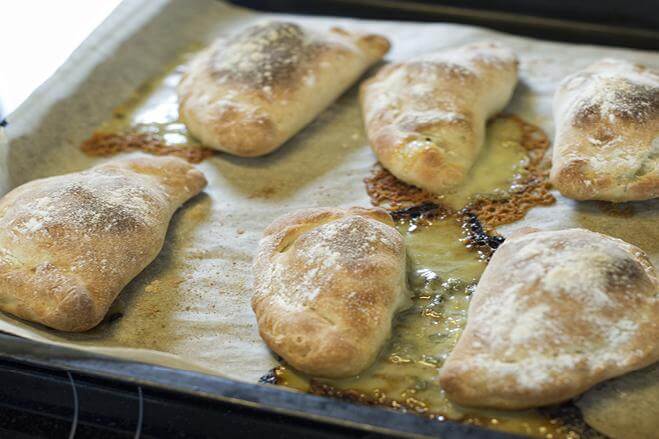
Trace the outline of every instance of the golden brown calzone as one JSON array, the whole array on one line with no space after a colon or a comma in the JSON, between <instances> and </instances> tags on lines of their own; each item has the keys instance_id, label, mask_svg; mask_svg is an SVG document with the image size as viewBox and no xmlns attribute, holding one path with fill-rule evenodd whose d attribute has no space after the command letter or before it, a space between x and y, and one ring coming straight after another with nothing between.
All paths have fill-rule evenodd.
<instances>
[{"instance_id":1,"label":"golden brown calzone","mask_svg":"<svg viewBox=\"0 0 659 439\"><path fill-rule=\"evenodd\" d=\"M579 200L603 200L615 202L650 199L659 197L659 71L626 61L614 59L604 59L562 80L554 98L554 115L556 130L551 177L552 184L565 196Z\"/></svg>"},{"instance_id":2,"label":"golden brown calzone","mask_svg":"<svg viewBox=\"0 0 659 439\"><path fill-rule=\"evenodd\" d=\"M372 363L390 335L394 313L408 303L406 284L406 256L402 235L394 228L392 219L384 210L357 208L346 209L330 208L305 209L278 219L265 230L254 264L256 294L252 301L261 336L269 347L297 369L314 376L344 377L358 374Z\"/></svg>"},{"instance_id":3,"label":"golden brown calzone","mask_svg":"<svg viewBox=\"0 0 659 439\"><path fill-rule=\"evenodd\" d=\"M649 365L659 360L659 285L655 269L643 251L623 241L583 229L548 231L527 229L511 237L496 251L479 282L469 307L467 325L457 344L441 370L440 382L450 399L463 405L508 409L520 409L562 402L578 395L597 383Z\"/></svg>"},{"instance_id":4,"label":"golden brown calzone","mask_svg":"<svg viewBox=\"0 0 659 439\"><path fill-rule=\"evenodd\" d=\"M517 58L511 50L499 43L483 42L468 45L451 50L432 53L404 62L389 65L380 70L377 75L363 84L361 90L361 102L365 126L370 144L381 164L400 180L439 194L459 185L467 176L483 145L487 119L501 111L511 98L517 79Z\"/></svg>"},{"instance_id":5,"label":"golden brown calzone","mask_svg":"<svg viewBox=\"0 0 659 439\"><path fill-rule=\"evenodd\" d=\"M178 158L143 157L115 160L85 171L31 181L12 190L0 200L0 310L64 331L85 331L95 326L103 319L110 305L127 283L140 273L160 253L171 216L184 202L200 192L206 183L203 173Z\"/></svg>"},{"instance_id":6,"label":"golden brown calzone","mask_svg":"<svg viewBox=\"0 0 659 439\"><path fill-rule=\"evenodd\" d=\"M207 146L241 156L257 156L266 154L276 149L310 122L352 84L370 66L383 57L389 48L389 42L384 37L334 28L329 30L313 29L288 22L267 22L250 27L227 39L221 39L198 55L191 63L178 88L180 104L179 115L191 132Z\"/></svg>"}]
</instances>

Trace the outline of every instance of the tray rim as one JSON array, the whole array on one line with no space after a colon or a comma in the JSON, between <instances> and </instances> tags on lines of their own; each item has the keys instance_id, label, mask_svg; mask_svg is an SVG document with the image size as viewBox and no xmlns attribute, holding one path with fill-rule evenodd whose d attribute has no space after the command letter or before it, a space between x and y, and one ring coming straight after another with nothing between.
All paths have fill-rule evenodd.
<instances>
[{"instance_id":1,"label":"tray rim","mask_svg":"<svg viewBox=\"0 0 659 439\"><path fill-rule=\"evenodd\" d=\"M178 394L217 401L276 414L393 436L414 438L439 437L447 439L465 437L484 439L514 439L522 436L448 420L440 421L384 407L369 406L328 397L314 395L274 385L239 381L230 378L139 362L120 359L109 356L31 340L0 332L0 359L6 360L53 371L69 372L128 385L135 385Z\"/></svg>"}]
</instances>

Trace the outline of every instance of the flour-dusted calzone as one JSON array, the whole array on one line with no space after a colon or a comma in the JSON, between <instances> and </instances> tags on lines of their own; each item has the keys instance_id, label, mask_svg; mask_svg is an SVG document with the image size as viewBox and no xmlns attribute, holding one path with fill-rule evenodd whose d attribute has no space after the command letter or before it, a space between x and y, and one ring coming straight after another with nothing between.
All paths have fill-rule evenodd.
<instances>
[{"instance_id":1,"label":"flour-dusted calzone","mask_svg":"<svg viewBox=\"0 0 659 439\"><path fill-rule=\"evenodd\" d=\"M497 43L483 42L426 55L404 62L386 66L373 78L363 84L361 90L361 103L366 130L371 146L382 165L400 180L435 193L442 193L459 184L466 178L482 147L487 119L501 111L510 99L517 81L517 58L511 50Z\"/></svg>"},{"instance_id":2,"label":"flour-dusted calzone","mask_svg":"<svg viewBox=\"0 0 659 439\"><path fill-rule=\"evenodd\" d=\"M321 208L304 210L279 218L265 230L254 263L256 293L252 301L261 336L272 350L297 369L314 376L341 377L355 375L367 368L376 358L384 343L389 338L394 314L409 302L406 286L406 256L403 238L395 228L392 219L384 210L357 208L346 209Z\"/></svg>"},{"instance_id":3,"label":"flour-dusted calzone","mask_svg":"<svg viewBox=\"0 0 659 439\"><path fill-rule=\"evenodd\" d=\"M561 402L578 395L597 383L649 365L659 360L659 285L655 269L643 251L623 241L583 229L544 232L528 229L510 238L496 251L479 282L469 307L467 325L457 344L441 370L440 381L450 399L463 405L510 409L519 409Z\"/></svg>"},{"instance_id":4,"label":"flour-dusted calzone","mask_svg":"<svg viewBox=\"0 0 659 439\"><path fill-rule=\"evenodd\" d=\"M616 202L651 199L659 196L659 71L626 61L614 59L604 59L562 80L554 98L554 115L556 130L551 177L552 184L565 196L579 200L603 200Z\"/></svg>"},{"instance_id":5,"label":"flour-dusted calzone","mask_svg":"<svg viewBox=\"0 0 659 439\"><path fill-rule=\"evenodd\" d=\"M85 171L32 181L14 189L0 200L0 310L64 331L84 331L96 326L104 317L110 305L126 284L144 269L160 253L171 216L184 202L200 192L206 184L203 174L187 163L177 158L150 157L115 160Z\"/></svg>"},{"instance_id":6,"label":"flour-dusted calzone","mask_svg":"<svg viewBox=\"0 0 659 439\"><path fill-rule=\"evenodd\" d=\"M368 67L382 58L389 48L389 43L384 37L334 28L327 30L310 28L287 22L268 22L252 26L227 39L221 39L197 56L191 63L178 88L180 117L192 133L207 146L241 156L257 156L269 153L277 148L311 121L359 78Z\"/></svg>"}]
</instances>

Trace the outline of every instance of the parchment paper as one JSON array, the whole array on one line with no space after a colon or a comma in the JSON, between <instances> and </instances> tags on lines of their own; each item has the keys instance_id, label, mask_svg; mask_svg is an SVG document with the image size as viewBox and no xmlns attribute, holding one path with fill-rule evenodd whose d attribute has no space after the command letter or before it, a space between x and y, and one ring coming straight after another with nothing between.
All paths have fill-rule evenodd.
<instances>
[{"instance_id":1,"label":"parchment paper","mask_svg":"<svg viewBox=\"0 0 659 439\"><path fill-rule=\"evenodd\" d=\"M278 216L299 208L330 205L370 205L362 181L376 160L365 142L355 86L315 121L274 154L249 160L221 154L199 165L210 181L207 190L175 214L163 252L120 296L111 313L123 312L123 317L84 334L64 334L0 314L0 330L29 338L129 359L223 375L253 383L276 363L258 336L250 305L251 259L263 228ZM79 146L142 82L160 74L184 52L265 16L210 0L136 1L125 1L97 31L80 47L57 73L8 118L7 141L0 140L0 189L2 193L31 179L85 169L98 161L79 152ZM386 22L295 16L278 17L314 26L340 26L382 33L394 44L387 60L400 60L428 51L456 46L481 39L495 38L513 46L521 60L520 81L508 110L541 127L552 136L551 98L560 79L602 57L619 57L659 67L659 55L649 52L543 42L463 25ZM599 203L578 203L558 196L554 206L533 209L523 221L501 228L504 235L525 224L548 229L582 227L616 236L640 246L651 255L656 266L659 261L659 202L633 203L625 208L634 210L631 216L616 211L607 213Z\"/></svg>"}]
</instances>

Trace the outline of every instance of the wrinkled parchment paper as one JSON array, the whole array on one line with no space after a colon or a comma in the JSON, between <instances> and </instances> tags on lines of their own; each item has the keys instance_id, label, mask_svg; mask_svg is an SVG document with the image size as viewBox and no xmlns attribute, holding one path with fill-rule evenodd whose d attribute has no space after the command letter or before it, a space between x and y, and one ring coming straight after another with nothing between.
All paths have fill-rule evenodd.
<instances>
[{"instance_id":1,"label":"wrinkled parchment paper","mask_svg":"<svg viewBox=\"0 0 659 439\"><path fill-rule=\"evenodd\" d=\"M121 318L84 334L64 334L0 314L0 330L28 338L134 360L222 375L252 383L277 363L259 338L250 305L251 259L263 228L276 217L299 208L330 205L370 205L362 181L376 160L365 142L355 86L277 152L263 158L245 159L220 154L199 165L210 181L208 188L174 215L164 249L158 258L123 291L110 313L124 313ZM0 138L0 193L33 179L84 169L99 161L80 153L79 146L140 84L163 73L184 51L262 19L264 15L209 0L127 1L80 47L57 73L8 118L7 141ZM512 46L521 58L520 81L508 110L552 133L551 99L558 80L604 56L619 57L659 67L659 55L651 52L552 43L507 35L475 27L449 24L427 24L290 16L279 17L301 23L327 27L336 25L382 33L394 43L387 60L400 60L428 51L456 46L492 37ZM532 209L525 220L502 228L504 235L525 224L548 229L582 227L622 238L643 248L659 266L659 201L629 204L624 210L604 211L600 203L580 203L559 197L556 205ZM586 401L581 407L586 411L599 409ZM634 381L632 388L645 385Z\"/></svg>"}]
</instances>

